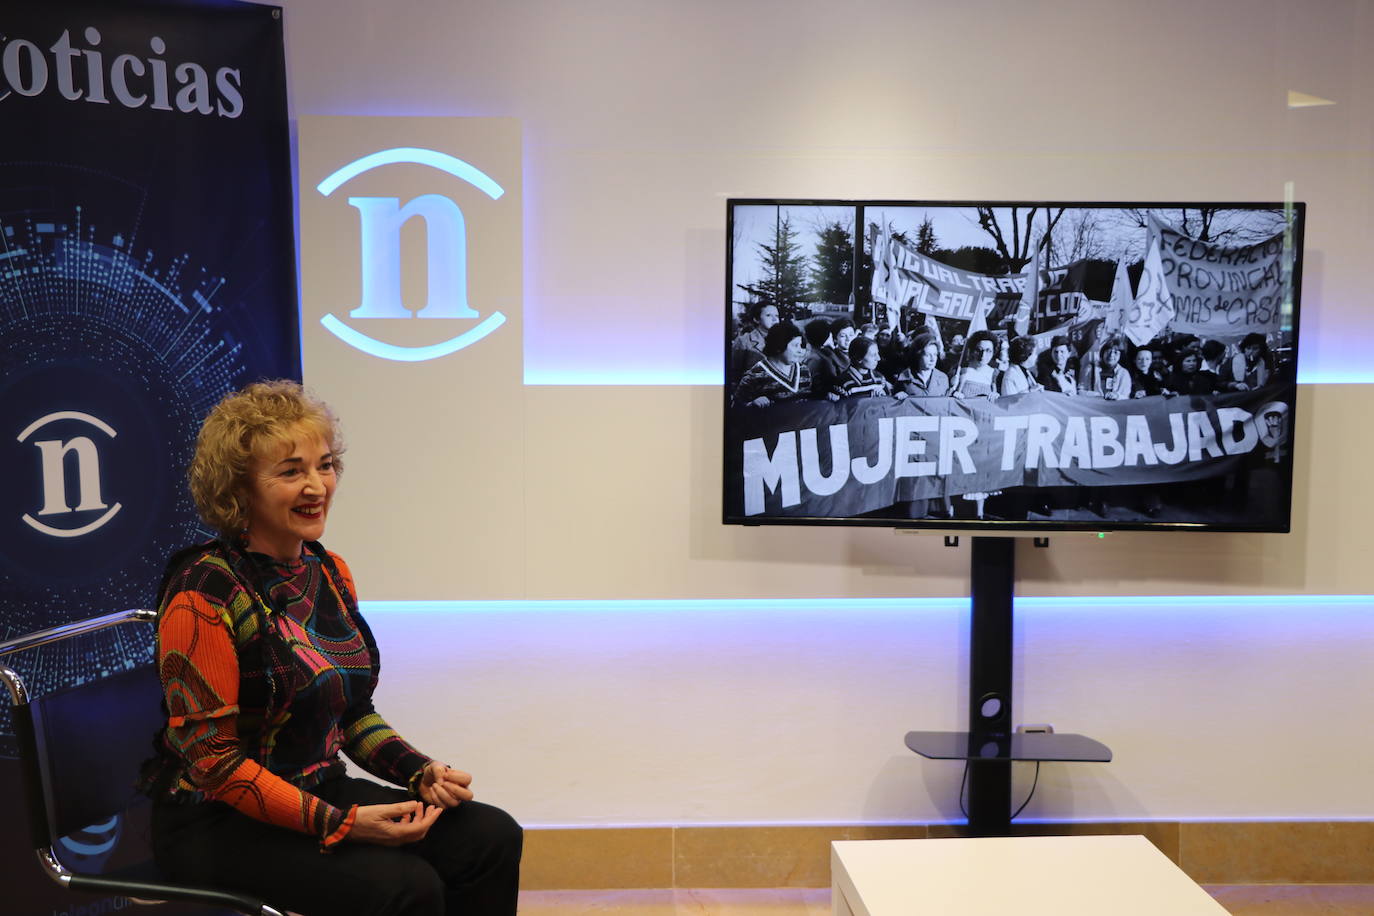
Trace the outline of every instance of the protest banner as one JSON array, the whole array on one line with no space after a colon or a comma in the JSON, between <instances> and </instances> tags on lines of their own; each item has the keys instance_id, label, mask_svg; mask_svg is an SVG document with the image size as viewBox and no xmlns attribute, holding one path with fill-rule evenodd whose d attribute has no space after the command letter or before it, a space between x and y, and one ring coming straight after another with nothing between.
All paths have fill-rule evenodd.
<instances>
[{"instance_id":1,"label":"protest banner","mask_svg":"<svg viewBox=\"0 0 1374 916\"><path fill-rule=\"evenodd\" d=\"M767 407L733 410L726 447L727 508L738 516L846 518L877 510L899 502L1021 487L1086 486L1103 487L1199 480L1226 473L1258 450L1258 460L1287 460L1281 449L1288 431L1271 428L1273 414L1286 423L1293 387L1273 386L1253 391L1204 396L1153 397L1115 401L1041 391L989 401L983 398L871 398L840 401L794 401Z\"/></svg>"},{"instance_id":2,"label":"protest banner","mask_svg":"<svg viewBox=\"0 0 1374 916\"><path fill-rule=\"evenodd\" d=\"M920 252L880 229L874 244L873 296L877 301L913 308L932 317L970 323L969 333L976 331L981 320L989 329L1011 328L1036 335L1053 333L1081 320L1088 300L1082 289L1083 272L1080 262L1045 272L1050 280L1042 283L1039 252L1023 274L993 276L950 266ZM1037 279L1026 290L1032 273Z\"/></svg>"},{"instance_id":3,"label":"protest banner","mask_svg":"<svg viewBox=\"0 0 1374 916\"><path fill-rule=\"evenodd\" d=\"M1249 333L1276 334L1283 328L1282 306L1285 298L1284 239L1282 233L1252 245L1229 247L1194 239L1155 221L1151 232L1158 237L1159 268L1175 311L1169 323L1171 330L1234 343Z\"/></svg>"}]
</instances>

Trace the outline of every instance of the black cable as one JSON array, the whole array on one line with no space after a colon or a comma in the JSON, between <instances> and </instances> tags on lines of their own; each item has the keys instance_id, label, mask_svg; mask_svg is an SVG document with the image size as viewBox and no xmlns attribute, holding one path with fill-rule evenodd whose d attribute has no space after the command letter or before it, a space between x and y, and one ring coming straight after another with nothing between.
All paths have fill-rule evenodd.
<instances>
[{"instance_id":1,"label":"black cable","mask_svg":"<svg viewBox=\"0 0 1374 916\"><path fill-rule=\"evenodd\" d=\"M958 797L958 801L961 813L967 821L969 816L965 805L964 796L968 778L970 763L966 758ZM1026 798L1010 817L1009 821L1015 819L1025 808L1032 798L1037 787L1041 761L1037 761L1032 785Z\"/></svg>"},{"instance_id":2,"label":"black cable","mask_svg":"<svg viewBox=\"0 0 1374 916\"><path fill-rule=\"evenodd\" d=\"M1036 761L1036 767L1032 786L1028 795L1024 802L1016 810L1008 820L1014 820L1026 807L1033 796L1038 782L1038 777L1040 769L1040 761Z\"/></svg>"}]
</instances>

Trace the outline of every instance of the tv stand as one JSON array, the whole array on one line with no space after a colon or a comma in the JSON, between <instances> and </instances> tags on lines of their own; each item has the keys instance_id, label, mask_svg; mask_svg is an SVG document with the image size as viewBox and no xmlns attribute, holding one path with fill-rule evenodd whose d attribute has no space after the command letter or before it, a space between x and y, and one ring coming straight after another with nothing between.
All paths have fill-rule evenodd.
<instances>
[{"instance_id":1,"label":"tv stand","mask_svg":"<svg viewBox=\"0 0 1374 916\"><path fill-rule=\"evenodd\" d=\"M978 536L972 538L971 563L971 592L972 600L969 681L969 730L959 732L909 731L904 740L909 749L929 759L966 760L968 767L968 828L971 836L997 836L1010 834L1011 808L1011 763L1015 761L1111 761L1111 750L1101 743L1081 735L1050 733L1016 733L1012 713L1014 554L1016 538Z\"/></svg>"}]
</instances>

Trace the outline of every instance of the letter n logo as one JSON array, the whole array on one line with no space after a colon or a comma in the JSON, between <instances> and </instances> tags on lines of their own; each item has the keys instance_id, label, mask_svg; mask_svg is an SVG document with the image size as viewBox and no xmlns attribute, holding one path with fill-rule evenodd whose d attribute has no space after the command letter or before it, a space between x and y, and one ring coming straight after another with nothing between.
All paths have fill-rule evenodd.
<instances>
[{"instance_id":1,"label":"letter n logo","mask_svg":"<svg viewBox=\"0 0 1374 916\"><path fill-rule=\"evenodd\" d=\"M401 302L401 227L412 217L423 218L427 232L428 291L426 305L415 314L420 318L476 318L481 316L467 303L467 245L465 221L461 209L449 198L434 193L415 198L402 208L398 198L370 197L349 197L348 203L358 210L361 222L360 249L362 304L349 313L352 318L408 318L412 315Z\"/></svg>"},{"instance_id":2,"label":"letter n logo","mask_svg":"<svg viewBox=\"0 0 1374 916\"><path fill-rule=\"evenodd\" d=\"M357 211L360 222L360 304L348 312L350 319L477 319L482 317L468 302L466 221L460 208L448 196L426 193L403 204L395 197L348 197L348 203ZM384 165L403 163L426 165L470 183L496 201L506 192L494 180L469 164L445 153L419 148L395 148L367 155L335 171L316 187L326 197L350 179ZM320 322L348 345L386 360L421 361L447 355L475 343L505 323L505 316L495 311L477 325L440 343L423 346L401 346L377 340L328 313ZM428 283L426 305L413 313L402 302L401 229L409 220L419 218L425 226Z\"/></svg>"},{"instance_id":3,"label":"letter n logo","mask_svg":"<svg viewBox=\"0 0 1374 916\"><path fill-rule=\"evenodd\" d=\"M32 443L39 451L41 480L42 506L35 515L23 514L21 519L32 528L46 535L64 538L78 537L102 527L122 508L121 504L107 505L102 497L99 449L90 436L76 436L69 439L35 439ZM46 415L30 424L17 438L22 444L43 427L58 420L77 420L88 424L113 439L117 434L114 429L96 417L76 411L58 411ZM55 522L67 520L66 516L105 510L97 519L75 527L57 527L39 519ZM75 466L78 502L73 507L68 500L68 469Z\"/></svg>"}]
</instances>

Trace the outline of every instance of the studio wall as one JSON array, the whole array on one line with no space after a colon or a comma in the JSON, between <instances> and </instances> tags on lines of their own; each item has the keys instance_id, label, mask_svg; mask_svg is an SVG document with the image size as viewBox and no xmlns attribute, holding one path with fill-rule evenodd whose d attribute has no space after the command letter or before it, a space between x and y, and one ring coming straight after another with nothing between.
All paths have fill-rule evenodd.
<instances>
[{"instance_id":1,"label":"studio wall","mask_svg":"<svg viewBox=\"0 0 1374 916\"><path fill-rule=\"evenodd\" d=\"M317 116L511 119L519 126L522 245L486 246L468 264L474 285L518 277L517 322L460 353L412 366L361 357L319 326L324 312L348 307L359 266L344 223L331 245L302 217L304 375L341 413L351 450L328 541L354 568L386 658L380 706L423 746L473 770L486 794L532 825L957 821L958 767L920 761L901 746L907 728L957 728L963 717L969 549L880 530L724 528L719 519L725 197L1304 200L1309 203L1304 280L1295 523L1292 535L1120 534L1052 539L1049 550L1019 549L1018 595L1042 597L1019 614L1017 718L1090 734L1118 750L1112 765L1046 767L1030 816L1049 818L1371 817L1349 761L1369 756L1372 740L1349 732L1351 705L1368 692L1369 603L1321 597L1366 594L1361 529L1373 506L1360 474L1373 442L1365 414L1371 322L1364 273L1371 227L1372 67L1360 52L1374 35L1368 2L1095 4L740 3L477 3L290 0L284 3L292 113L299 126L301 208L327 164L311 141ZM1302 747L1347 734L1341 755L1281 756L1266 739L1279 721ZM1290 108L1290 90L1336 103ZM317 297L318 277L334 277L340 290Z\"/></svg>"}]
</instances>

